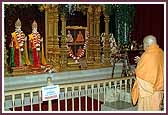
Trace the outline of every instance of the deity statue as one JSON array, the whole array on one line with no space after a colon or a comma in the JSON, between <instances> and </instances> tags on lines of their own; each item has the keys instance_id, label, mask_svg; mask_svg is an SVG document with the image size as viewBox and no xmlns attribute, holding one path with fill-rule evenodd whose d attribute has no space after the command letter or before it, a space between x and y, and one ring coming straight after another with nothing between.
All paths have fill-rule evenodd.
<instances>
[{"instance_id":1,"label":"deity statue","mask_svg":"<svg viewBox=\"0 0 168 115\"><path fill-rule=\"evenodd\" d=\"M42 36L41 38L41 36L37 30L37 24L35 20L32 24L32 33L28 35L29 37L29 57L31 64L35 67L40 67L42 65L47 65L46 60L44 54L43 38Z\"/></svg>"},{"instance_id":2,"label":"deity statue","mask_svg":"<svg viewBox=\"0 0 168 115\"><path fill-rule=\"evenodd\" d=\"M82 34L80 30L77 36L76 42L84 42L84 39Z\"/></svg>"},{"instance_id":3,"label":"deity statue","mask_svg":"<svg viewBox=\"0 0 168 115\"><path fill-rule=\"evenodd\" d=\"M85 32L86 37L85 37L87 41L89 38L89 31L87 29Z\"/></svg>"},{"instance_id":4,"label":"deity statue","mask_svg":"<svg viewBox=\"0 0 168 115\"><path fill-rule=\"evenodd\" d=\"M73 42L74 41L72 36L70 32L70 30L68 30L67 38L67 42Z\"/></svg>"},{"instance_id":5,"label":"deity statue","mask_svg":"<svg viewBox=\"0 0 168 115\"><path fill-rule=\"evenodd\" d=\"M105 57L104 53L105 41L105 33L102 33L100 37L100 41L101 51L101 58L100 56L101 60L100 58L102 64L103 64L105 60L104 55Z\"/></svg>"},{"instance_id":6,"label":"deity statue","mask_svg":"<svg viewBox=\"0 0 168 115\"><path fill-rule=\"evenodd\" d=\"M28 57L27 46L27 38L23 32L22 30L21 32L21 22L19 18L15 23L15 32L14 32L10 35L12 35L11 41L9 46L11 50L10 53L10 67L20 67L26 65L30 65L30 62Z\"/></svg>"},{"instance_id":7,"label":"deity statue","mask_svg":"<svg viewBox=\"0 0 168 115\"><path fill-rule=\"evenodd\" d=\"M110 33L109 44L110 42L110 51L111 49L110 56L110 61L112 65L114 60L114 56L118 51L118 49L117 44L113 35L113 33Z\"/></svg>"},{"instance_id":8,"label":"deity statue","mask_svg":"<svg viewBox=\"0 0 168 115\"><path fill-rule=\"evenodd\" d=\"M110 46L110 48L117 47L117 44L113 35L113 33L111 33L110 36L109 40Z\"/></svg>"},{"instance_id":9,"label":"deity statue","mask_svg":"<svg viewBox=\"0 0 168 115\"><path fill-rule=\"evenodd\" d=\"M100 40L101 39L100 41L103 48L105 45L105 33L103 33L102 32Z\"/></svg>"},{"instance_id":10,"label":"deity statue","mask_svg":"<svg viewBox=\"0 0 168 115\"><path fill-rule=\"evenodd\" d=\"M131 50L137 50L138 48L137 49L138 46L136 41L134 39L131 44Z\"/></svg>"},{"instance_id":11,"label":"deity statue","mask_svg":"<svg viewBox=\"0 0 168 115\"><path fill-rule=\"evenodd\" d=\"M84 54L84 48L83 50L81 46L80 45L77 51L77 57L82 57Z\"/></svg>"}]
</instances>

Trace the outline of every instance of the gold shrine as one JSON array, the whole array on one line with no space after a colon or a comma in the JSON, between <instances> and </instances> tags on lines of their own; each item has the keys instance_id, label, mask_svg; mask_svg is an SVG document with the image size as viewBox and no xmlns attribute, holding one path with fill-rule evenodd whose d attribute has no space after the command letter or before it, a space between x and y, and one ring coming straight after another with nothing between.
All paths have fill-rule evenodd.
<instances>
[{"instance_id":1,"label":"gold shrine","mask_svg":"<svg viewBox=\"0 0 168 115\"><path fill-rule=\"evenodd\" d=\"M109 35L109 16L104 13L104 7L101 5L88 5L84 6L86 12L87 18L87 27L79 26L78 25L74 26L66 26L67 21L65 15L60 13L58 9L58 4L54 4L50 5L50 4L41 5L39 9L42 11L43 9L45 12L45 55L47 63L58 72L63 71L79 70L80 68L79 67L82 62L86 65L85 69L99 68L111 66L110 59ZM72 59L74 58L69 57L68 52L67 46L79 47L80 46L84 47L86 40L86 31L90 32L89 33L89 36L87 40L87 45L83 56L84 58L81 63L77 63ZM82 43L67 43L66 40L67 30L72 30L73 32L81 30L84 37L84 42ZM101 56L100 35L100 18L102 11L104 16L105 30L105 36L104 55L104 63L101 63ZM13 72L12 75L16 75L20 72L24 74L29 74L28 71L34 71L29 67L25 67L20 69L12 68ZM59 35L58 34L59 16L60 16L61 24L61 36ZM74 48L76 52L78 50ZM61 48L60 46L61 43Z\"/></svg>"},{"instance_id":2,"label":"gold shrine","mask_svg":"<svg viewBox=\"0 0 168 115\"><path fill-rule=\"evenodd\" d=\"M73 64L75 68L74 69L78 69L78 64L72 63L71 62L73 61L67 61L67 53L66 42L64 42L65 37L64 39L63 37L67 34L66 30L68 29L75 30L84 29L85 31L88 30L90 35L89 34L88 44L85 55L86 57L86 61L88 66L97 67L109 66L110 64L109 58L110 60L109 54L110 50L108 41L109 29L109 16L105 15L104 22L105 20L105 32L106 36L105 55L106 63L102 65L101 63L100 65L100 46L99 42L100 34L99 28L100 30L100 13L101 13L103 9L102 6L96 6L92 7L92 5L90 5L86 7L87 11L87 27L71 26L73 27L66 27L66 20L64 15L61 16L62 26L62 36L61 40L62 44L61 48L59 47L58 38L58 13L58 5L45 5L44 10L45 8L45 26L46 26L45 30L46 34L45 38L49 38L47 39L46 48L46 56L48 60L49 63L51 64L60 71L63 71L69 68L67 67L70 67L70 69L73 69L72 66ZM93 62L92 58L95 58L94 62Z\"/></svg>"}]
</instances>

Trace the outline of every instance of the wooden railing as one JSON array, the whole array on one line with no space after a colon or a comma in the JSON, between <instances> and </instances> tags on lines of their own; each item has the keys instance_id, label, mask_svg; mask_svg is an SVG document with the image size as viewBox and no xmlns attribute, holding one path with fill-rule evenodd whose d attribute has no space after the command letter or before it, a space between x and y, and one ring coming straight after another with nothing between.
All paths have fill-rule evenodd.
<instances>
[{"instance_id":1,"label":"wooden railing","mask_svg":"<svg viewBox=\"0 0 168 115\"><path fill-rule=\"evenodd\" d=\"M75 110L82 111L100 111L101 105L101 104L105 104L109 97L109 96L108 92L113 91L112 93L114 94L111 98L121 95L119 96L123 99L122 100L128 101L128 97L124 97L124 94L129 94L131 91L132 86L134 78L135 77L124 77L120 78L107 79L103 80L93 81L79 83L67 84L63 84L59 85L60 89L59 99L55 100L57 101L57 105L54 109L52 105L53 101L48 101L48 107L47 111L54 111L52 110L61 111L77 111ZM21 107L20 111L25 111L25 106L29 105L30 107L30 111L34 111L33 106L34 104L38 105L38 111L42 111L42 96L41 87L36 87L38 88L24 89L17 90L11 91L7 91L3 94L5 95L4 102L4 111L8 110L11 111L18 111L17 108ZM92 102L88 102L89 99ZM77 99L79 101L74 101ZM95 101L97 102L95 106ZM96 108L96 110L94 106L98 107ZM77 108L76 104L77 105L79 106ZM71 100L70 102L69 104L69 100ZM62 102L64 102L63 106ZM71 105L71 109L69 109L70 107ZM89 105L90 107L87 106Z\"/></svg>"}]
</instances>

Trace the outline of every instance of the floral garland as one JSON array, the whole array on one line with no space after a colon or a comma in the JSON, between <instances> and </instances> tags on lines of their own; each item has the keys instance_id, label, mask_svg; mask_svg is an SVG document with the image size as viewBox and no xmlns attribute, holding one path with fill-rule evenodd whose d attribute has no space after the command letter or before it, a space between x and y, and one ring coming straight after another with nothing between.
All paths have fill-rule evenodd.
<instances>
[{"instance_id":1,"label":"floral garland","mask_svg":"<svg viewBox=\"0 0 168 115\"><path fill-rule=\"evenodd\" d=\"M24 50L23 45L25 41L25 33L24 35L23 31L19 32L16 31L16 35L17 41L19 44L20 50L23 51Z\"/></svg>"},{"instance_id":2,"label":"floral garland","mask_svg":"<svg viewBox=\"0 0 168 115\"><path fill-rule=\"evenodd\" d=\"M69 53L69 56L73 58L75 60L79 60L85 53L85 51L87 47L88 41L85 41L84 46L81 53L77 56L74 55L72 50L69 50L68 55Z\"/></svg>"},{"instance_id":3,"label":"floral garland","mask_svg":"<svg viewBox=\"0 0 168 115\"><path fill-rule=\"evenodd\" d=\"M72 49L69 49L68 53L70 57L71 57L75 60L79 60L84 54L88 44L88 39L89 35L87 35L83 48L81 53L77 56L74 55Z\"/></svg>"},{"instance_id":4,"label":"floral garland","mask_svg":"<svg viewBox=\"0 0 168 115\"><path fill-rule=\"evenodd\" d=\"M37 50L39 51L40 49L40 35L37 31L36 33L32 33L32 35L34 39L34 41L33 41L35 45Z\"/></svg>"}]
</instances>

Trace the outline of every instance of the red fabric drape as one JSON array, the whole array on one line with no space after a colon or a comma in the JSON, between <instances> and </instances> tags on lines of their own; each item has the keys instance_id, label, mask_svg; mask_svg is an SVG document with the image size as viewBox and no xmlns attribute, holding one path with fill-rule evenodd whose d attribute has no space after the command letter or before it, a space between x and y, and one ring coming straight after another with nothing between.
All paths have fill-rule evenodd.
<instances>
[{"instance_id":1,"label":"red fabric drape","mask_svg":"<svg viewBox=\"0 0 168 115\"><path fill-rule=\"evenodd\" d=\"M36 50L36 49L35 47L32 51L33 58L33 62L35 67L39 67L40 65L40 58Z\"/></svg>"},{"instance_id":2,"label":"red fabric drape","mask_svg":"<svg viewBox=\"0 0 168 115\"><path fill-rule=\"evenodd\" d=\"M151 34L157 37L157 41L159 45L163 50L164 46L164 5L162 4L139 4L135 6L136 11L135 13L134 30L132 33L132 35L131 39L138 41L138 43L142 42L144 37L147 35Z\"/></svg>"},{"instance_id":3,"label":"red fabric drape","mask_svg":"<svg viewBox=\"0 0 168 115\"><path fill-rule=\"evenodd\" d=\"M20 61L19 49L15 49L14 53L15 53L14 57L14 61L16 65L16 67L19 67L21 62Z\"/></svg>"}]
</instances>

